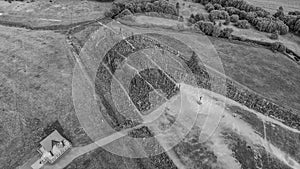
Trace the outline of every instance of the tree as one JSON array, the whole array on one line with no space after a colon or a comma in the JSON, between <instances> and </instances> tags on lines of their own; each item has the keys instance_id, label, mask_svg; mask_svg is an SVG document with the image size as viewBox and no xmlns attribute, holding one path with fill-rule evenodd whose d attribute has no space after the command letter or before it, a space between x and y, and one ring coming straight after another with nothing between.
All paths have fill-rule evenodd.
<instances>
[{"instance_id":1,"label":"tree","mask_svg":"<svg viewBox=\"0 0 300 169\"><path fill-rule=\"evenodd\" d=\"M216 4L213 5L215 10L219 10L223 7L221 5L216 3Z\"/></svg>"},{"instance_id":2,"label":"tree","mask_svg":"<svg viewBox=\"0 0 300 169\"><path fill-rule=\"evenodd\" d=\"M226 29L221 30L221 35L220 36L224 38L230 38L232 34L233 30L232 28L224 28Z\"/></svg>"},{"instance_id":3,"label":"tree","mask_svg":"<svg viewBox=\"0 0 300 169\"><path fill-rule=\"evenodd\" d=\"M239 20L236 24L235 22L235 26L242 29L249 29L250 27L249 22L246 20Z\"/></svg>"},{"instance_id":4,"label":"tree","mask_svg":"<svg viewBox=\"0 0 300 169\"><path fill-rule=\"evenodd\" d=\"M242 10L242 12L241 10L239 14L238 14L240 19L242 20L246 19L248 13L247 12Z\"/></svg>"},{"instance_id":5,"label":"tree","mask_svg":"<svg viewBox=\"0 0 300 169\"><path fill-rule=\"evenodd\" d=\"M253 23L254 20L257 16L258 15L254 12L248 12L246 16L246 20L247 20L251 23Z\"/></svg>"},{"instance_id":6,"label":"tree","mask_svg":"<svg viewBox=\"0 0 300 169\"><path fill-rule=\"evenodd\" d=\"M230 16L230 21L234 23L238 22L239 20L239 16L237 15L234 15Z\"/></svg>"},{"instance_id":7,"label":"tree","mask_svg":"<svg viewBox=\"0 0 300 169\"><path fill-rule=\"evenodd\" d=\"M155 7L154 6L152 3L148 2L145 7L146 8L146 12L150 12L154 10Z\"/></svg>"},{"instance_id":8,"label":"tree","mask_svg":"<svg viewBox=\"0 0 300 169\"><path fill-rule=\"evenodd\" d=\"M225 19L229 18L229 16L227 12L225 11L216 10L212 10L209 15L209 19L212 21L216 20L217 19Z\"/></svg>"},{"instance_id":9,"label":"tree","mask_svg":"<svg viewBox=\"0 0 300 169\"><path fill-rule=\"evenodd\" d=\"M218 25L214 25L213 30L211 36L215 37L219 37L221 34L221 29Z\"/></svg>"},{"instance_id":10,"label":"tree","mask_svg":"<svg viewBox=\"0 0 300 169\"><path fill-rule=\"evenodd\" d=\"M271 44L271 50L273 51L286 52L286 47L283 43L279 42L275 42Z\"/></svg>"},{"instance_id":11,"label":"tree","mask_svg":"<svg viewBox=\"0 0 300 169\"><path fill-rule=\"evenodd\" d=\"M225 19L224 25L229 25L230 23L230 17L226 18L228 19Z\"/></svg>"},{"instance_id":12,"label":"tree","mask_svg":"<svg viewBox=\"0 0 300 169\"><path fill-rule=\"evenodd\" d=\"M279 37L279 31L277 30L275 31L271 34L270 39L277 40Z\"/></svg>"},{"instance_id":13,"label":"tree","mask_svg":"<svg viewBox=\"0 0 300 169\"><path fill-rule=\"evenodd\" d=\"M176 4L176 8L178 15L179 13L180 5L178 1Z\"/></svg>"},{"instance_id":14,"label":"tree","mask_svg":"<svg viewBox=\"0 0 300 169\"><path fill-rule=\"evenodd\" d=\"M210 3L206 4L205 7L206 11L208 11L210 13L213 9L214 11L214 6Z\"/></svg>"},{"instance_id":15,"label":"tree","mask_svg":"<svg viewBox=\"0 0 300 169\"><path fill-rule=\"evenodd\" d=\"M196 23L195 26L197 28L207 35L212 35L212 34L214 30L214 26L212 22L200 21Z\"/></svg>"},{"instance_id":16,"label":"tree","mask_svg":"<svg viewBox=\"0 0 300 169\"><path fill-rule=\"evenodd\" d=\"M202 20L203 21L208 20L206 18L208 17L204 16L205 15L201 13L197 13L194 17L195 21L197 22Z\"/></svg>"},{"instance_id":17,"label":"tree","mask_svg":"<svg viewBox=\"0 0 300 169\"><path fill-rule=\"evenodd\" d=\"M281 5L277 11L273 16L277 18L281 18L284 17L284 13L283 8Z\"/></svg>"},{"instance_id":18,"label":"tree","mask_svg":"<svg viewBox=\"0 0 300 169\"><path fill-rule=\"evenodd\" d=\"M300 15L300 11L291 11L287 13L289 14L287 15Z\"/></svg>"},{"instance_id":19,"label":"tree","mask_svg":"<svg viewBox=\"0 0 300 169\"><path fill-rule=\"evenodd\" d=\"M225 10L226 11L230 14L228 15L239 14L240 12L240 10L236 8L232 7L226 7Z\"/></svg>"}]
</instances>

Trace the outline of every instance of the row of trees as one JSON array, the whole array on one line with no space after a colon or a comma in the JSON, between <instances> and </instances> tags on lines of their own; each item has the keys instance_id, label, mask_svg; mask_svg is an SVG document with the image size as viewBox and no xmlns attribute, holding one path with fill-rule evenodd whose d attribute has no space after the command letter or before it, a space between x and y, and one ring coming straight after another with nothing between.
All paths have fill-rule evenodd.
<instances>
[{"instance_id":1,"label":"row of trees","mask_svg":"<svg viewBox=\"0 0 300 169\"><path fill-rule=\"evenodd\" d=\"M259 17L253 20L252 24L260 31L271 33L277 31L281 34L283 35L288 33L289 31L289 27L282 21L278 19L267 18L263 18Z\"/></svg>"},{"instance_id":2,"label":"row of trees","mask_svg":"<svg viewBox=\"0 0 300 169\"><path fill-rule=\"evenodd\" d=\"M229 15L226 11L222 10L212 10L209 14L209 18L212 22L216 20L224 19L226 19L224 20L229 19Z\"/></svg>"},{"instance_id":3,"label":"row of trees","mask_svg":"<svg viewBox=\"0 0 300 169\"><path fill-rule=\"evenodd\" d=\"M163 13L179 16L178 15L178 11L175 6L169 3L168 1L164 0L129 0L125 1L120 1L114 2L111 9L105 13L105 16L113 18L115 17L124 10L127 9L132 13L154 12Z\"/></svg>"},{"instance_id":4,"label":"row of trees","mask_svg":"<svg viewBox=\"0 0 300 169\"><path fill-rule=\"evenodd\" d=\"M242 0L201 0L200 3L205 4L205 9L210 13L209 16L210 20L213 21L216 19L224 19L226 20L225 24L229 24L230 21L234 22L237 27L246 29L250 27L250 23L252 25L260 31L271 33L277 31L281 34L285 34L289 32L289 27L293 28L298 26L294 20L299 16L291 16L287 19L282 18L281 20L275 18L267 12L261 8L253 6L248 4ZM283 16L281 12L275 15L282 17ZM286 22L282 20L290 20ZM288 26L287 24L288 23L292 26ZM215 10L219 8L221 10ZM300 20L299 25L300 27Z\"/></svg>"},{"instance_id":5,"label":"row of trees","mask_svg":"<svg viewBox=\"0 0 300 169\"><path fill-rule=\"evenodd\" d=\"M213 4L215 7L215 4L219 4L217 5L221 10L221 8L225 7L232 7L236 8L240 10L243 10L247 12L256 12L260 15L265 16L269 15L270 13L260 7L257 7L253 5L249 4L243 0L194 0L195 2L200 3L204 5L205 5L209 3Z\"/></svg>"},{"instance_id":6,"label":"row of trees","mask_svg":"<svg viewBox=\"0 0 300 169\"><path fill-rule=\"evenodd\" d=\"M250 25L248 21L246 20L238 20L235 24L236 27L243 29L249 29L250 27Z\"/></svg>"},{"instance_id":7,"label":"row of trees","mask_svg":"<svg viewBox=\"0 0 300 169\"><path fill-rule=\"evenodd\" d=\"M218 25L211 23L213 22L205 21L199 21L194 24L195 28L200 30L207 35L211 36L216 37L230 38L233 31L234 30L230 28L220 29L222 28Z\"/></svg>"},{"instance_id":8,"label":"row of trees","mask_svg":"<svg viewBox=\"0 0 300 169\"><path fill-rule=\"evenodd\" d=\"M282 21L289 27L290 31L294 32L298 34L300 34L300 13L299 11L289 12L288 15L285 14L282 7L281 6L273 16L276 18L280 19Z\"/></svg>"}]
</instances>

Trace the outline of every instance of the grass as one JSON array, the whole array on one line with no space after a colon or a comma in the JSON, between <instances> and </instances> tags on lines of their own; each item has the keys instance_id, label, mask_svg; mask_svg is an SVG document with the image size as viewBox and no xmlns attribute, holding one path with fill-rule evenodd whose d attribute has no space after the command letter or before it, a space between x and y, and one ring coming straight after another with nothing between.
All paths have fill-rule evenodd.
<instances>
[{"instance_id":1,"label":"grass","mask_svg":"<svg viewBox=\"0 0 300 169\"><path fill-rule=\"evenodd\" d=\"M104 11L110 7L112 3L102 3L94 1L85 1L69 0L63 1L59 0L52 3L51 2L44 0L29 3L16 1L12 3L1 1L0 4L0 10L3 14L0 18L0 20L21 23L34 27L48 26L53 25L63 25L70 24L75 22L79 22L96 19L104 16Z\"/></svg>"},{"instance_id":2,"label":"grass","mask_svg":"<svg viewBox=\"0 0 300 169\"><path fill-rule=\"evenodd\" d=\"M1 137L0 156L0 168L15 168L36 155L40 140L46 135L45 130L52 126L54 122L58 120L65 134L75 146L91 142L81 128L73 107L71 94L72 74L72 62L69 58L68 50L65 43L63 35L48 31L30 31L22 29L5 27L0 26L0 31L0 58L1 62L0 71L0 90L1 116L0 133Z\"/></svg>"},{"instance_id":3,"label":"grass","mask_svg":"<svg viewBox=\"0 0 300 169\"><path fill-rule=\"evenodd\" d=\"M221 40L210 38L223 63L223 65L226 75L241 83L243 85L259 93L268 98L272 99L277 104L293 108L296 112L300 113L300 73L299 75L300 70L299 66L282 54L278 53L274 53L268 49L236 43L229 43L224 40Z\"/></svg>"},{"instance_id":4,"label":"grass","mask_svg":"<svg viewBox=\"0 0 300 169\"><path fill-rule=\"evenodd\" d=\"M275 13L280 6L282 6L286 12L291 11L300 10L300 1L298 0L245 0L248 2L253 5L261 7L272 13Z\"/></svg>"}]
</instances>

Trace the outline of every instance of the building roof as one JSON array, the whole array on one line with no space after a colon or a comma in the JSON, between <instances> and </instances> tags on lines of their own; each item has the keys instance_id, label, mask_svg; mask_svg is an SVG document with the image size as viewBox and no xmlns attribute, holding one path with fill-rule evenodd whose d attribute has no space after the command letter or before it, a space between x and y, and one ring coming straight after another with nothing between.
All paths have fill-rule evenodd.
<instances>
[{"instance_id":1,"label":"building roof","mask_svg":"<svg viewBox=\"0 0 300 169\"><path fill-rule=\"evenodd\" d=\"M48 150L48 152L52 150L54 144L63 140L65 140L65 138L61 136L59 132L56 130L54 131L43 140L40 143L44 148L47 152Z\"/></svg>"}]
</instances>

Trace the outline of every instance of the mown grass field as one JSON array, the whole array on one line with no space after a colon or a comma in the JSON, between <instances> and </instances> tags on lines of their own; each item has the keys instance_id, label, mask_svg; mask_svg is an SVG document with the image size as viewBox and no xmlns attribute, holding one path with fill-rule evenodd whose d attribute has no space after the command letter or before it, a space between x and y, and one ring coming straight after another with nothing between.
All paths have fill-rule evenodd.
<instances>
[{"instance_id":1,"label":"mown grass field","mask_svg":"<svg viewBox=\"0 0 300 169\"><path fill-rule=\"evenodd\" d=\"M280 7L278 6L282 6L283 7L285 11L291 11L300 10L300 1L298 0L245 0L251 4L261 7L269 11L270 12L274 13Z\"/></svg>"},{"instance_id":2,"label":"mown grass field","mask_svg":"<svg viewBox=\"0 0 300 169\"><path fill-rule=\"evenodd\" d=\"M42 138L46 135L45 131L56 121L60 123L64 134L71 140L74 146L89 143L89 139L81 128L73 107L71 91L73 64L66 45L64 36L50 31L31 31L17 28L1 27L0 28L0 58L1 62L0 67L0 108L0 168L15 168L28 160L38 154L36 151Z\"/></svg>"},{"instance_id":3,"label":"mown grass field","mask_svg":"<svg viewBox=\"0 0 300 169\"><path fill-rule=\"evenodd\" d=\"M211 38L211 40L219 54L220 59L221 58L226 75L262 95L273 100L280 105L286 106L294 108L300 114L300 70L299 66L282 54L273 52L268 49L246 45L239 43L232 43L222 40Z\"/></svg>"},{"instance_id":4,"label":"mown grass field","mask_svg":"<svg viewBox=\"0 0 300 169\"><path fill-rule=\"evenodd\" d=\"M16 1L9 3L6 1L0 1L0 13L2 14L0 17L0 21L7 21L20 23L34 27L46 26L55 25L63 25L86 21L95 19L103 17L105 10L110 8L111 4L110 2L100 3L96 1L90 1L68 0L57 0L52 2L52 3L47 0L40 0L34 2L26 3L26 1L22 2Z\"/></svg>"}]
</instances>

